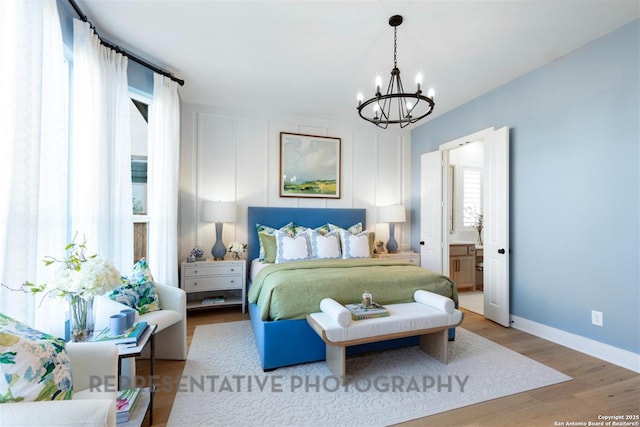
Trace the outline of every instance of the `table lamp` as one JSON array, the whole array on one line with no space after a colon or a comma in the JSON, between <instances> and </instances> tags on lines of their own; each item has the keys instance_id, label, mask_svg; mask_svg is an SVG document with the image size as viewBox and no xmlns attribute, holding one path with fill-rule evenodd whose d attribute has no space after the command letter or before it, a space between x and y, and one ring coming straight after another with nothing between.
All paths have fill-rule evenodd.
<instances>
[{"instance_id":1,"label":"table lamp","mask_svg":"<svg viewBox=\"0 0 640 427\"><path fill-rule=\"evenodd\" d=\"M378 223L389 223L389 239L386 245L386 247L389 253L394 253L398 251L398 244L394 237L395 223L401 223L406 221L406 215L404 207L401 205L393 205L389 206L378 207Z\"/></svg>"},{"instance_id":2,"label":"table lamp","mask_svg":"<svg viewBox=\"0 0 640 427\"><path fill-rule=\"evenodd\" d=\"M223 223L233 223L236 219L236 206L234 202L212 201L204 201L202 209L202 220L206 222L214 222L216 231L216 240L211 250L214 260L222 260L227 252L226 247L222 240Z\"/></svg>"}]
</instances>

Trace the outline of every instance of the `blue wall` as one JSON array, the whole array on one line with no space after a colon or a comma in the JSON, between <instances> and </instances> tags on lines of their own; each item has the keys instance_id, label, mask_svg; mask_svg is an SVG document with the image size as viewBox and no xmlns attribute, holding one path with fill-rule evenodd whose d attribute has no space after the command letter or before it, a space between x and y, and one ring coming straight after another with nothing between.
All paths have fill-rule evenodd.
<instances>
[{"instance_id":1,"label":"blue wall","mask_svg":"<svg viewBox=\"0 0 640 427\"><path fill-rule=\"evenodd\" d=\"M488 93L415 129L412 133L412 223L420 224L420 159L422 154L437 150L440 144L489 127L510 126L510 246L512 250L510 269L511 314L640 354L640 149L640 65L640 21L635 21L618 30ZM603 312L604 327L591 325L591 309ZM419 251L419 226L412 229L412 247Z\"/></svg>"}]
</instances>

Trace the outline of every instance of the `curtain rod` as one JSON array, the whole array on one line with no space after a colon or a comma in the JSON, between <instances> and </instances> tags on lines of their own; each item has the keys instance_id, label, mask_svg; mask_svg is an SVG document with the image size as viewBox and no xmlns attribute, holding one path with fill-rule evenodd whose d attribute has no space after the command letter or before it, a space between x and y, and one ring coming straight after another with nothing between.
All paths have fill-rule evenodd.
<instances>
[{"instance_id":1,"label":"curtain rod","mask_svg":"<svg viewBox=\"0 0 640 427\"><path fill-rule=\"evenodd\" d=\"M155 66L128 52L118 46L103 39L98 33L95 26L89 21L86 15L85 15L77 4L75 0L68 0L81 21L89 23L90 26L96 34L102 45L115 51L127 57L133 61L157 73L167 77L176 82L182 87L184 84L184 80L177 78L170 73Z\"/></svg>"}]
</instances>

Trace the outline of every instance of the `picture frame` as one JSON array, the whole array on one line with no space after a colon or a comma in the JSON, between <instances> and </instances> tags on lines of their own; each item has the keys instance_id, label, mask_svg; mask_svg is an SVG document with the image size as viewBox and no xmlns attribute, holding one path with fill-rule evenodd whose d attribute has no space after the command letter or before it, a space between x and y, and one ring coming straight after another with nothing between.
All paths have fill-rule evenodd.
<instances>
[{"instance_id":1,"label":"picture frame","mask_svg":"<svg viewBox=\"0 0 640 427\"><path fill-rule=\"evenodd\" d=\"M321 198L337 199L341 197L341 138L284 132L280 132L280 197Z\"/></svg>"}]
</instances>

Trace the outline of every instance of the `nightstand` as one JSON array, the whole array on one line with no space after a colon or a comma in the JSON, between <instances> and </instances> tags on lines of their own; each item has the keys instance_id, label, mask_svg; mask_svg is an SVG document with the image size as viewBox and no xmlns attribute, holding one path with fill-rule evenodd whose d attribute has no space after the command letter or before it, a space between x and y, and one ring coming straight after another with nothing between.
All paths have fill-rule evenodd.
<instances>
[{"instance_id":1,"label":"nightstand","mask_svg":"<svg viewBox=\"0 0 640 427\"><path fill-rule=\"evenodd\" d=\"M187 310L202 309L232 305L241 305L243 314L245 312L246 296L245 278L246 270L246 259L233 260L185 262L181 263L181 286L187 294Z\"/></svg>"},{"instance_id":2,"label":"nightstand","mask_svg":"<svg viewBox=\"0 0 640 427\"><path fill-rule=\"evenodd\" d=\"M388 253L374 254L374 258L388 259L401 260L413 263L414 264L420 266L420 254L415 252L409 251L400 251L402 252L392 253L393 254Z\"/></svg>"}]
</instances>

